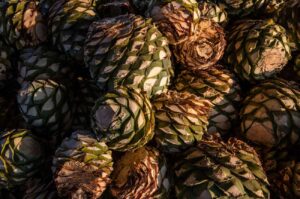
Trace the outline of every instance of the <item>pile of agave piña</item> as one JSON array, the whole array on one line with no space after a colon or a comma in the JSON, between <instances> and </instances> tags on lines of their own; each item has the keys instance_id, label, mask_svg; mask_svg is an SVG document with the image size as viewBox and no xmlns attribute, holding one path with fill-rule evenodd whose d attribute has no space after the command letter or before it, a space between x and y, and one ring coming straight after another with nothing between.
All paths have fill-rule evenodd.
<instances>
[{"instance_id":1,"label":"pile of agave pi\u00f1a","mask_svg":"<svg viewBox=\"0 0 300 199\"><path fill-rule=\"evenodd\" d=\"M300 0L64 0L1 0L0 6L0 199L177 199L300 199L300 52Z\"/></svg>"}]
</instances>

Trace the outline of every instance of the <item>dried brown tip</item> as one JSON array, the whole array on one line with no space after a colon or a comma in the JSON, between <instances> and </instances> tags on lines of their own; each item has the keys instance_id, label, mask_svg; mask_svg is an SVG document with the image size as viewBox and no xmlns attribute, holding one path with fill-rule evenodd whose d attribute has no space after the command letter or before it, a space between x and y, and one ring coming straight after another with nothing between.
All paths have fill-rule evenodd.
<instances>
[{"instance_id":1,"label":"dried brown tip","mask_svg":"<svg viewBox=\"0 0 300 199\"><path fill-rule=\"evenodd\" d=\"M190 37L184 42L174 46L174 54L178 61L183 64L187 67L194 69L205 69L213 65L222 58L225 48L226 44L225 35L223 28L215 22L211 20L207 19L201 19L198 23L194 24L191 33Z\"/></svg>"},{"instance_id":2,"label":"dried brown tip","mask_svg":"<svg viewBox=\"0 0 300 199\"><path fill-rule=\"evenodd\" d=\"M105 190L107 185L110 181L110 179L107 173L103 171L96 167L90 166L92 165L87 165L82 162L72 160L64 163L56 175L55 181L59 195L62 196L71 196L72 199L80 199L85 198L94 199L98 199L102 194Z\"/></svg>"},{"instance_id":3,"label":"dried brown tip","mask_svg":"<svg viewBox=\"0 0 300 199\"><path fill-rule=\"evenodd\" d=\"M128 198L133 199L147 199L152 198L154 193L158 190L159 186L158 176L159 174L159 166L157 160L159 154L155 151L150 150L148 147L144 147L132 152L127 152L116 164L113 174L113 185L111 189L111 193L115 198L122 199Z\"/></svg>"}]
</instances>

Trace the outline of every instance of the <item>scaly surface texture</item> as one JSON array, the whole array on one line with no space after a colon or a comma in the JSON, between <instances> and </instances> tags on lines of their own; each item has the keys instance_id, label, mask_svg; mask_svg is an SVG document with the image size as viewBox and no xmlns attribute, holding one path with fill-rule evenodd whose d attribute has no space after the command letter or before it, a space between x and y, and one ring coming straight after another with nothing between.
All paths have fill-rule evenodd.
<instances>
[{"instance_id":1,"label":"scaly surface texture","mask_svg":"<svg viewBox=\"0 0 300 199\"><path fill-rule=\"evenodd\" d=\"M70 128L72 121L72 114L70 94L69 94L65 85L51 80L37 80L30 83L24 82L21 89L18 93L17 98L20 110L22 113L25 120L30 127L35 131L42 134L47 135L67 130Z\"/></svg>"},{"instance_id":2,"label":"scaly surface texture","mask_svg":"<svg viewBox=\"0 0 300 199\"><path fill-rule=\"evenodd\" d=\"M144 20L142 17L133 15L126 15L113 18L106 18L100 21L95 22L90 26L88 36L85 45L85 62L90 71L91 76L97 83L101 90L106 91L110 91L121 85L147 92L148 96L152 96L166 91L170 83L170 79L173 75L173 71L170 58L171 56L167 40L149 20Z\"/></svg>"},{"instance_id":3,"label":"scaly surface texture","mask_svg":"<svg viewBox=\"0 0 300 199\"><path fill-rule=\"evenodd\" d=\"M57 47L60 51L64 53L71 59L83 62L83 45L87 34L87 30L89 26L94 20L98 19L97 15L94 8L91 4L91 0L57 0L51 7L49 11L48 23L49 31L51 35L51 40L53 45Z\"/></svg>"},{"instance_id":4,"label":"scaly surface texture","mask_svg":"<svg viewBox=\"0 0 300 199\"><path fill-rule=\"evenodd\" d=\"M271 14L273 14L279 11L286 5L286 1L284 0L213 0L213 3L214 2L227 11L231 16L236 17L244 17L250 15L254 15L259 14L260 17Z\"/></svg>"},{"instance_id":5,"label":"scaly surface texture","mask_svg":"<svg viewBox=\"0 0 300 199\"><path fill-rule=\"evenodd\" d=\"M196 97L195 95L185 92L168 91L168 93L159 95L155 98L152 103L155 114L155 139L157 144L159 148L168 153L180 152L192 145L193 145L202 139L203 134L207 132L208 119L211 106L210 102L202 98Z\"/></svg>"},{"instance_id":6,"label":"scaly surface texture","mask_svg":"<svg viewBox=\"0 0 300 199\"><path fill-rule=\"evenodd\" d=\"M177 199L217 198L215 199L228 198L246 199L257 198L269 198L270 194L268 188L268 181L255 150L243 142L234 138L230 138L226 144L220 138L207 136L200 141L198 145L186 151L175 165L175 188Z\"/></svg>"},{"instance_id":7,"label":"scaly surface texture","mask_svg":"<svg viewBox=\"0 0 300 199\"><path fill-rule=\"evenodd\" d=\"M96 199L100 197L110 182L110 175L113 169L112 153L104 142L98 141L92 133L87 131L76 131L69 137L65 138L61 144L57 149L54 156L52 169L54 176L54 180L60 197L77 198L87 198Z\"/></svg>"},{"instance_id":8,"label":"scaly surface texture","mask_svg":"<svg viewBox=\"0 0 300 199\"><path fill-rule=\"evenodd\" d=\"M36 46L46 41L47 39L47 28L45 20L40 12L36 1L30 0L26 1L8 0L0 4L0 33L4 38L6 42L12 45L18 49L21 49L25 47Z\"/></svg>"},{"instance_id":9,"label":"scaly surface texture","mask_svg":"<svg viewBox=\"0 0 300 199\"><path fill-rule=\"evenodd\" d=\"M26 48L21 51L20 56L21 61L18 68L19 72L20 80L21 81L47 80L48 79L58 80L69 77L71 72L71 66L65 61L65 57L58 52L48 49L47 46L40 46L36 48Z\"/></svg>"},{"instance_id":10,"label":"scaly surface texture","mask_svg":"<svg viewBox=\"0 0 300 199\"><path fill-rule=\"evenodd\" d=\"M300 22L299 24L300 18L300 11L299 13L300 7L300 2L297 0L289 0L284 8L281 12L280 11L276 17L276 18L279 24L286 28L291 47L293 51L295 51L300 50Z\"/></svg>"},{"instance_id":11,"label":"scaly surface texture","mask_svg":"<svg viewBox=\"0 0 300 199\"><path fill-rule=\"evenodd\" d=\"M291 51L285 29L279 25L275 24L273 20L242 20L235 23L230 29L228 36L228 47L227 45L225 60L229 66L232 66L238 77L245 81L248 81L253 83L259 81L273 77L279 72L281 71L291 57Z\"/></svg>"},{"instance_id":12,"label":"scaly surface texture","mask_svg":"<svg viewBox=\"0 0 300 199\"><path fill-rule=\"evenodd\" d=\"M174 83L176 90L181 92L183 91L187 91L201 97L205 98L213 104L212 110L210 113L208 131L209 133L213 133L218 132L224 135L228 134L233 126L237 123L239 109L238 105L241 100L241 95L240 97L241 90L239 84L235 75L224 67L217 65L213 67L206 70L197 70L195 71L185 70L180 73Z\"/></svg>"},{"instance_id":13,"label":"scaly surface texture","mask_svg":"<svg viewBox=\"0 0 300 199\"><path fill-rule=\"evenodd\" d=\"M200 13L201 18L205 18L210 19L222 25L222 26L227 24L228 18L227 13L224 8L222 8L217 4L211 1L207 0L198 0L198 6Z\"/></svg>"},{"instance_id":14,"label":"scaly surface texture","mask_svg":"<svg viewBox=\"0 0 300 199\"><path fill-rule=\"evenodd\" d=\"M92 120L92 127L99 138L106 142L110 149L122 151L134 150L143 146L149 142L153 138L154 132L154 114L149 100L144 93L139 93L132 89L121 87L112 92L108 92L97 100L91 114Z\"/></svg>"},{"instance_id":15,"label":"scaly surface texture","mask_svg":"<svg viewBox=\"0 0 300 199\"><path fill-rule=\"evenodd\" d=\"M12 188L18 185L22 185L31 177L40 170L44 160L44 151L40 142L29 130L23 129L16 129L14 130L8 130L0 132L0 146L1 150L0 159L0 188Z\"/></svg>"},{"instance_id":16,"label":"scaly surface texture","mask_svg":"<svg viewBox=\"0 0 300 199\"><path fill-rule=\"evenodd\" d=\"M292 145L299 144L300 128L300 91L297 87L282 79L275 79L266 81L259 85L253 88L245 99L240 113L241 119L241 134L248 140L254 143L270 148L280 145L284 147L291 147Z\"/></svg>"}]
</instances>

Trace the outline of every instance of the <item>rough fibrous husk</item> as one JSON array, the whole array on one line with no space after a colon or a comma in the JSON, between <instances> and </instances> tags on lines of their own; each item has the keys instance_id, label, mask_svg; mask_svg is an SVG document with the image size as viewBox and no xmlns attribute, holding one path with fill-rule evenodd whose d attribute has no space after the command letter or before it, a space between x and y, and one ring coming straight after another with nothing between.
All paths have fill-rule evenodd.
<instances>
[{"instance_id":1,"label":"rough fibrous husk","mask_svg":"<svg viewBox=\"0 0 300 199\"><path fill-rule=\"evenodd\" d=\"M173 45L182 43L187 40L191 33L192 23L193 25L194 20L193 16L190 12L190 11L180 4L176 2L172 2L162 6L160 5L155 6L151 11L151 16L154 21L158 26L161 32L168 38L169 42Z\"/></svg>"},{"instance_id":2,"label":"rough fibrous husk","mask_svg":"<svg viewBox=\"0 0 300 199\"><path fill-rule=\"evenodd\" d=\"M114 198L123 199L128 199L126 198L135 199L164 198L168 198L168 194L170 187L169 174L167 170L166 160L162 153L161 153L156 149L152 147L143 147L134 151L126 152L116 163L112 177L112 184L110 190L111 193Z\"/></svg>"},{"instance_id":3,"label":"rough fibrous husk","mask_svg":"<svg viewBox=\"0 0 300 199\"><path fill-rule=\"evenodd\" d=\"M197 21L192 14L187 8L176 2L172 2L162 6L155 6L151 12L151 16L156 24L157 24L160 30L169 40L173 47L173 52L178 62L179 62L191 68L205 69L215 64L223 55L226 43L225 36L223 29L219 24L209 19L199 18Z\"/></svg>"},{"instance_id":4,"label":"rough fibrous husk","mask_svg":"<svg viewBox=\"0 0 300 199\"><path fill-rule=\"evenodd\" d=\"M177 1L171 0L131 0L131 2L136 11L145 16L146 17L151 17L152 14L151 13L154 7L157 6L163 6L171 2L175 2L178 4L179 4L189 11L195 21L199 20L200 16L200 12L198 8L198 4L196 0L175 0Z\"/></svg>"},{"instance_id":5,"label":"rough fibrous husk","mask_svg":"<svg viewBox=\"0 0 300 199\"><path fill-rule=\"evenodd\" d=\"M54 157L52 170L54 175L54 179L58 192L59 196L71 198L87 198L96 199L100 197L110 182L110 175L113 169L112 153L104 142L99 142L92 133L85 131L75 131L71 136L64 139L62 143L57 149Z\"/></svg>"}]
</instances>

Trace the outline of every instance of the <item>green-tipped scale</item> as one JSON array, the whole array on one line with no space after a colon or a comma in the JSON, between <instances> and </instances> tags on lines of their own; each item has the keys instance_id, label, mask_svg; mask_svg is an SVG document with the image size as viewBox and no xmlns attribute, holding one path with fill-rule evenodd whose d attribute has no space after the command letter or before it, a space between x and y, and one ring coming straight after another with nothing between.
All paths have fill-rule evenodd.
<instances>
[{"instance_id":1,"label":"green-tipped scale","mask_svg":"<svg viewBox=\"0 0 300 199\"><path fill-rule=\"evenodd\" d=\"M23 49L20 53L20 57L21 61L20 60L18 71L19 71L20 81L25 81L44 80L51 79L58 80L70 77L71 70L71 66L66 62L66 57L62 55L57 51L49 50L47 46L39 46L35 48L27 48Z\"/></svg>"},{"instance_id":2,"label":"green-tipped scale","mask_svg":"<svg viewBox=\"0 0 300 199\"><path fill-rule=\"evenodd\" d=\"M210 102L202 98L196 96L187 92L168 91L167 93L157 96L152 102L155 113L155 140L159 148L168 153L180 152L189 147L195 144L202 139L203 134L207 133L208 118L211 106Z\"/></svg>"},{"instance_id":3,"label":"green-tipped scale","mask_svg":"<svg viewBox=\"0 0 300 199\"><path fill-rule=\"evenodd\" d=\"M22 185L27 180L40 170L42 165L44 161L44 151L39 139L32 134L29 130L23 129L16 129L14 130L8 130L0 132L0 146L1 150L0 159L0 188L12 188L18 185Z\"/></svg>"},{"instance_id":4,"label":"green-tipped scale","mask_svg":"<svg viewBox=\"0 0 300 199\"><path fill-rule=\"evenodd\" d=\"M262 17L266 15L267 14L273 14L278 11L279 11L285 6L286 2L285 0L213 0L213 1L228 12L228 14L234 17L244 17L250 15L254 15L258 13L260 13L260 17Z\"/></svg>"},{"instance_id":5,"label":"green-tipped scale","mask_svg":"<svg viewBox=\"0 0 300 199\"><path fill-rule=\"evenodd\" d=\"M134 150L143 146L149 142L153 138L154 132L154 114L149 100L144 93L140 93L132 89L129 89L121 87L112 92L108 92L97 100L91 112L92 127L98 138L104 141L108 146L111 149L119 151L123 151Z\"/></svg>"},{"instance_id":6,"label":"green-tipped scale","mask_svg":"<svg viewBox=\"0 0 300 199\"><path fill-rule=\"evenodd\" d=\"M170 58L171 56L167 40L150 21L149 19L145 20L142 17L133 15L123 15L112 18L106 18L100 21L95 22L90 26L88 36L86 40L84 49L86 66L89 68L91 76L97 83L100 89L104 91L110 91L121 85L127 87L131 87L140 91L145 91L149 97L166 91L170 83L170 79L173 75L173 71Z\"/></svg>"},{"instance_id":7,"label":"green-tipped scale","mask_svg":"<svg viewBox=\"0 0 300 199\"><path fill-rule=\"evenodd\" d=\"M241 99L241 91L240 86L235 75L227 69L219 65L214 66L206 70L194 70L196 71L185 70L180 73L174 83L174 86L177 91L187 91L196 95L204 98L208 100L213 104L212 109L210 113L208 131L210 133L220 132L223 135L227 135L237 122L239 110L238 110Z\"/></svg>"},{"instance_id":8,"label":"green-tipped scale","mask_svg":"<svg viewBox=\"0 0 300 199\"><path fill-rule=\"evenodd\" d=\"M198 7L200 12L200 16L203 18L207 18L212 20L222 25L226 25L227 21L228 23L228 18L227 13L224 8L221 8L218 4L208 0L198 0Z\"/></svg>"},{"instance_id":9,"label":"green-tipped scale","mask_svg":"<svg viewBox=\"0 0 300 199\"><path fill-rule=\"evenodd\" d=\"M233 24L228 34L228 44L225 55L225 60L229 66L232 66L238 77L245 81L251 82L252 83L273 77L281 71L291 57L291 51L285 29L281 26L277 24L272 20L241 20Z\"/></svg>"},{"instance_id":10,"label":"green-tipped scale","mask_svg":"<svg viewBox=\"0 0 300 199\"><path fill-rule=\"evenodd\" d=\"M83 45L87 34L87 30L89 26L94 20L99 19L92 4L92 1L88 0L58 0L54 3L53 3L49 11L48 24L49 30L51 37L52 44L58 48L62 52L66 54L70 59L82 62L83 60Z\"/></svg>"},{"instance_id":11,"label":"green-tipped scale","mask_svg":"<svg viewBox=\"0 0 300 199\"><path fill-rule=\"evenodd\" d=\"M23 115L23 117L29 126L36 132L45 135L56 133L62 133L62 131L69 130L72 122L72 111L71 107L72 99L70 94L67 89L67 88L64 84L48 79L50 80L36 80L32 82L24 82L21 89L18 93L17 98L19 108Z\"/></svg>"},{"instance_id":12,"label":"green-tipped scale","mask_svg":"<svg viewBox=\"0 0 300 199\"><path fill-rule=\"evenodd\" d=\"M245 143L235 138L230 138L225 144L220 138L208 136L202 139L197 146L191 148L182 154L179 160L175 165L175 188L177 199L219 198L231 198L246 199L259 198L263 199L270 198L270 194L268 188L269 183L260 162L259 158L254 149L249 146Z\"/></svg>"},{"instance_id":13,"label":"green-tipped scale","mask_svg":"<svg viewBox=\"0 0 300 199\"><path fill-rule=\"evenodd\" d=\"M104 142L98 141L94 135L88 131L81 130L73 132L70 137L65 138L57 149L53 160L52 169L54 175L54 179L58 192L59 196L71 198L99 198L105 190L110 181L110 175L113 169L112 153Z\"/></svg>"},{"instance_id":14,"label":"green-tipped scale","mask_svg":"<svg viewBox=\"0 0 300 199\"><path fill-rule=\"evenodd\" d=\"M25 1L12 0L8 0L1 3L0 6L0 33L8 44L12 45L18 49L21 49L25 47L36 46L46 41L47 39L47 27L38 6L36 1L31 0Z\"/></svg>"}]
</instances>

